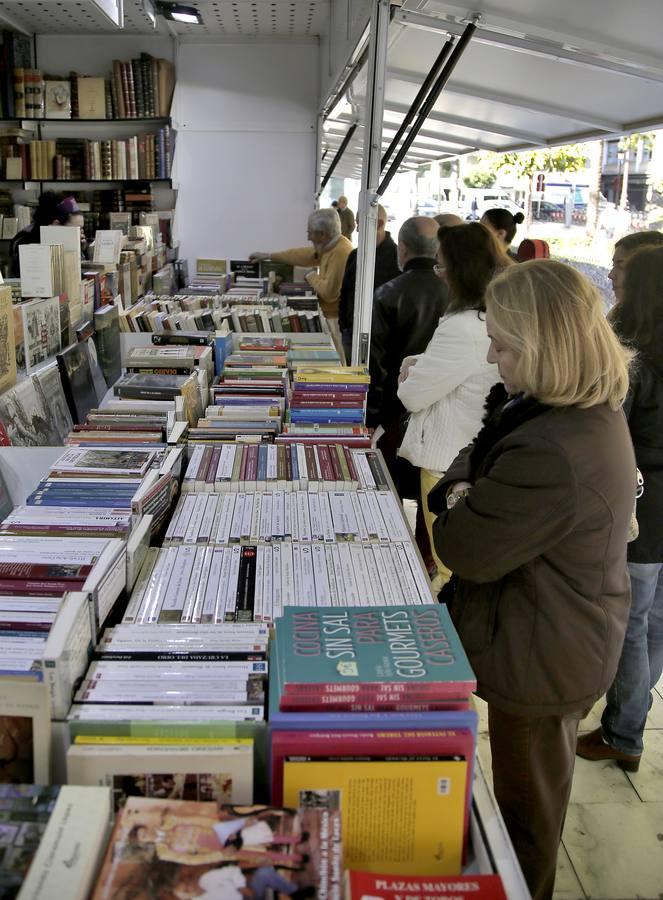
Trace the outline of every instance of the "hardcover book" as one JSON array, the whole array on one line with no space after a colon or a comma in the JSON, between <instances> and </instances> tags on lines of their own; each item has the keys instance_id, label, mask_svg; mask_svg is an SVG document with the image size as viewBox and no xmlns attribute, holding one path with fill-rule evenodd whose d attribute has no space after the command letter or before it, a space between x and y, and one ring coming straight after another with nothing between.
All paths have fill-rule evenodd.
<instances>
[{"instance_id":1,"label":"hardcover book","mask_svg":"<svg viewBox=\"0 0 663 900\"><path fill-rule=\"evenodd\" d=\"M45 118L71 119L71 83L67 80L45 80L44 87Z\"/></svg>"},{"instance_id":2,"label":"hardcover book","mask_svg":"<svg viewBox=\"0 0 663 900\"><path fill-rule=\"evenodd\" d=\"M52 440L52 424L42 398L33 379L29 378L20 382L0 396L0 419L9 440L13 446L48 446Z\"/></svg>"},{"instance_id":3,"label":"hardcover book","mask_svg":"<svg viewBox=\"0 0 663 900\"><path fill-rule=\"evenodd\" d=\"M60 373L63 389L72 419L75 424L83 423L89 411L97 406L97 394L92 376L87 348L83 341L68 348L62 353L57 355L57 362Z\"/></svg>"},{"instance_id":4,"label":"hardcover book","mask_svg":"<svg viewBox=\"0 0 663 900\"><path fill-rule=\"evenodd\" d=\"M12 306L12 296L10 286L0 286L0 394L12 387L16 383L17 371L16 350L14 328L14 316Z\"/></svg>"},{"instance_id":5,"label":"hardcover book","mask_svg":"<svg viewBox=\"0 0 663 900\"><path fill-rule=\"evenodd\" d=\"M26 357L26 367L28 374L38 365L51 358L61 350L60 305L58 296L28 301L21 304Z\"/></svg>"},{"instance_id":6,"label":"hardcover book","mask_svg":"<svg viewBox=\"0 0 663 900\"><path fill-rule=\"evenodd\" d=\"M0 855L0 896L5 900L14 900L17 896L52 815L60 789L59 786L49 786L3 783L0 786L0 802L3 812L2 839L2 851Z\"/></svg>"},{"instance_id":7,"label":"hardcover book","mask_svg":"<svg viewBox=\"0 0 663 900\"><path fill-rule=\"evenodd\" d=\"M44 408L47 412L47 420L49 428L48 445L53 446L63 445L73 426L72 420L64 393L57 363L53 363L41 369L32 377Z\"/></svg>"}]
</instances>

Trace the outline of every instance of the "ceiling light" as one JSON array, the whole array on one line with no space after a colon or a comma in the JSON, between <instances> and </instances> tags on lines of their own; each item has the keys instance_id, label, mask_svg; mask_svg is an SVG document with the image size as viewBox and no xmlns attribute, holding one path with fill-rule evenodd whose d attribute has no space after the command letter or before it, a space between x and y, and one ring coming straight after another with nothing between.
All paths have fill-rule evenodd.
<instances>
[{"instance_id":1,"label":"ceiling light","mask_svg":"<svg viewBox=\"0 0 663 900\"><path fill-rule=\"evenodd\" d=\"M143 11L150 23L153 28L156 28L156 16L157 14L152 0L142 0Z\"/></svg>"},{"instance_id":2,"label":"ceiling light","mask_svg":"<svg viewBox=\"0 0 663 900\"><path fill-rule=\"evenodd\" d=\"M157 10L167 19L177 22L187 24L204 24L201 14L197 8L190 5L179 3L157 3Z\"/></svg>"}]
</instances>

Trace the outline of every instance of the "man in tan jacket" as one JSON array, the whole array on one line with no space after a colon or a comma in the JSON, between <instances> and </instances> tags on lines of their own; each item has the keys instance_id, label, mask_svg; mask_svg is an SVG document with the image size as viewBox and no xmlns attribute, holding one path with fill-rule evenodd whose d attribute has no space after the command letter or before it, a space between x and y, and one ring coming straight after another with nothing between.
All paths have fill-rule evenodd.
<instances>
[{"instance_id":1,"label":"man in tan jacket","mask_svg":"<svg viewBox=\"0 0 663 900\"><path fill-rule=\"evenodd\" d=\"M341 234L341 223L337 212L332 208L315 210L308 218L307 236L313 247L292 248L282 251L268 253L257 251L250 254L250 260L262 260L269 259L295 266L308 267L316 267L319 271L311 271L306 276L307 281L317 295L335 345L343 360L343 351L338 321L340 292L347 259L353 248L351 242Z\"/></svg>"}]
</instances>

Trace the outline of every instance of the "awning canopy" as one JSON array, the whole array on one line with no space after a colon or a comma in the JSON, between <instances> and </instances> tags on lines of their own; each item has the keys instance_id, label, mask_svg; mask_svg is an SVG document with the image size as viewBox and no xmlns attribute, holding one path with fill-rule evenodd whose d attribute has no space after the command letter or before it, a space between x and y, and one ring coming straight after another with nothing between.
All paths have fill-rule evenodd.
<instances>
[{"instance_id":1,"label":"awning canopy","mask_svg":"<svg viewBox=\"0 0 663 900\"><path fill-rule=\"evenodd\" d=\"M443 0L407 0L391 21L385 86L384 147L392 137L447 38L461 35L472 15L481 15L477 30L404 161L408 169L430 160L450 158L480 149L504 152L613 136L663 127L663 58L659 41L663 30L663 1L655 0L554 0L477 0L475 7ZM324 123L323 146L323 175L353 120L360 123L334 173L358 178L361 170L363 105L366 97L365 64Z\"/></svg>"}]
</instances>

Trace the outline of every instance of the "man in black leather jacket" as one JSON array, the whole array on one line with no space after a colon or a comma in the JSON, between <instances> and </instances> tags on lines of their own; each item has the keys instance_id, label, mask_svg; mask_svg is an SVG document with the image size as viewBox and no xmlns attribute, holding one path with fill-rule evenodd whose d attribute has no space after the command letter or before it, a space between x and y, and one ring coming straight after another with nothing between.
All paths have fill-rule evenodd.
<instances>
[{"instance_id":1,"label":"man in black leather jacket","mask_svg":"<svg viewBox=\"0 0 663 900\"><path fill-rule=\"evenodd\" d=\"M397 247L389 232L385 230L387 221L387 213L383 206L379 204L377 214L376 248L374 275L374 290L398 276L399 272ZM354 313L354 307L357 267L357 250L355 247L348 257L340 294L339 313L339 324L347 365L351 362Z\"/></svg>"},{"instance_id":2,"label":"man in black leather jacket","mask_svg":"<svg viewBox=\"0 0 663 900\"><path fill-rule=\"evenodd\" d=\"M398 253L402 274L380 287L374 294L371 336L370 370L371 380L367 403L367 424L372 427L382 426L384 433L378 443L401 496L412 496L412 490L418 491L416 486L406 485L405 461L397 459L396 452L402 438L405 409L397 397L398 377L401 361L407 356L423 353L429 342L447 305L448 295L446 286L434 271L438 242L437 238L438 224L433 218L412 217L403 224L398 234Z\"/></svg>"}]
</instances>

